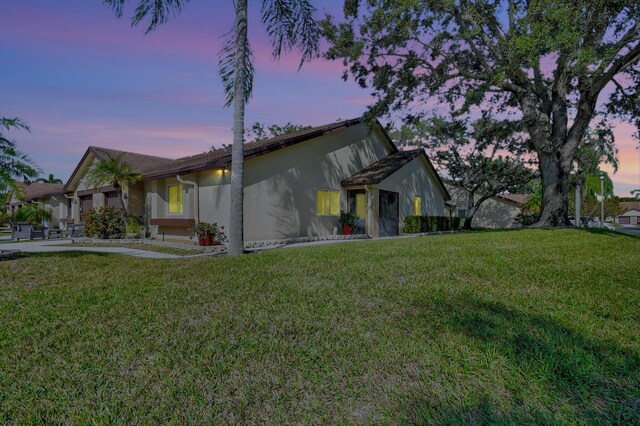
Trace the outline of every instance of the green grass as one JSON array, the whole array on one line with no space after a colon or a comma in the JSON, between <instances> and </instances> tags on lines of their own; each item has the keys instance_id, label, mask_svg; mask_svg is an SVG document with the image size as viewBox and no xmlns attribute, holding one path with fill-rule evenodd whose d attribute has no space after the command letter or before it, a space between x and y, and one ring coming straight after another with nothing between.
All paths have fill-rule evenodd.
<instances>
[{"instance_id":1,"label":"green grass","mask_svg":"<svg viewBox=\"0 0 640 426\"><path fill-rule=\"evenodd\" d=\"M505 232L484 232L270 250L237 258L229 257L158 260L80 252L40 255L0 263L0 423L158 423L381 424L640 424L640 238L602 231L528 230Z\"/></svg>"},{"instance_id":2,"label":"green grass","mask_svg":"<svg viewBox=\"0 0 640 426\"><path fill-rule=\"evenodd\" d=\"M163 253L169 254L173 254L182 256L198 254L202 254L204 251L186 248L179 248L149 244L138 244L116 243L105 243L93 244L89 242L82 242L78 243L74 243L73 246L86 247L119 247ZM68 244L64 244L60 246L68 247Z\"/></svg>"}]
</instances>

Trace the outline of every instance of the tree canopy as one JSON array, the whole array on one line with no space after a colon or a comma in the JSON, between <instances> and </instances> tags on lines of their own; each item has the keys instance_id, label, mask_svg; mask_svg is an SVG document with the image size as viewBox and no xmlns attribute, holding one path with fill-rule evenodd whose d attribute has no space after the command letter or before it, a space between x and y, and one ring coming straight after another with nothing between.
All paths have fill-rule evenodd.
<instances>
[{"instance_id":1,"label":"tree canopy","mask_svg":"<svg viewBox=\"0 0 640 426\"><path fill-rule=\"evenodd\" d=\"M540 225L559 225L568 223L568 204L569 180L577 150L589 128L610 129L615 118L629 119L638 124L638 93L640 85L640 3L635 0L596 1L532 0L458 0L393 2L385 0L345 0L343 22L329 16L323 23L323 30L331 45L326 55L328 59L341 59L346 66L345 79L350 75L364 88L371 90L376 102L369 109L370 116L408 111L406 121L414 121L426 109L443 111L454 117L490 112L496 118L515 117L521 120L529 136L527 145L537 155L543 190L543 209ZM613 93L607 100L606 91Z\"/></svg>"}]
</instances>

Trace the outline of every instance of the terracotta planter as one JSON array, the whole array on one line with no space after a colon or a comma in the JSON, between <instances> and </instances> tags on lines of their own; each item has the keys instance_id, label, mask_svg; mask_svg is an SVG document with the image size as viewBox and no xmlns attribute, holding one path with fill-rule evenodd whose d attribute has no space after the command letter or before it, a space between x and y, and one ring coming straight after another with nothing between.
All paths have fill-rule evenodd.
<instances>
[{"instance_id":1,"label":"terracotta planter","mask_svg":"<svg viewBox=\"0 0 640 426\"><path fill-rule=\"evenodd\" d=\"M198 242L200 246L209 246L213 245L213 236L211 235L207 235L204 237L199 236L198 238Z\"/></svg>"},{"instance_id":2,"label":"terracotta planter","mask_svg":"<svg viewBox=\"0 0 640 426\"><path fill-rule=\"evenodd\" d=\"M344 235L351 235L353 231L353 226L351 225L342 225L342 230Z\"/></svg>"}]
</instances>

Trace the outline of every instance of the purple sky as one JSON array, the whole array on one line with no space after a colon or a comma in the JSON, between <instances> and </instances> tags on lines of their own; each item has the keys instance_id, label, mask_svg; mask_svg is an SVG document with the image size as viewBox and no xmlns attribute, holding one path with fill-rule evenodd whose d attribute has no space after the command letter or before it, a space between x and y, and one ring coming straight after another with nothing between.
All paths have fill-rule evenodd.
<instances>
[{"instance_id":1,"label":"purple sky","mask_svg":"<svg viewBox=\"0 0 640 426\"><path fill-rule=\"evenodd\" d=\"M231 142L232 111L223 107L224 97L217 69L217 55L222 42L221 37L230 27L233 17L231 1L193 1L185 7L183 14L145 37L143 27L131 28L128 16L117 21L110 9L99 0L0 0L0 115L21 117L31 125L32 134L14 133L20 149L28 153L44 171L66 180L88 145L96 145L169 157L180 157L204 151L213 146ZM342 82L342 64L318 60L306 65L297 72L298 58L293 54L276 63L272 61L269 45L259 20L259 2L250 1L250 19L249 34L256 59L254 95L247 108L246 125L259 121L269 124L289 122L316 125L361 115L371 100L368 93L351 82ZM631 136L633 130L630 125L620 124L616 131L622 169L613 177L618 195L628 195L629 190L640 187L640 159ZM319 11L341 12L342 0L323 0Z\"/></svg>"}]
</instances>

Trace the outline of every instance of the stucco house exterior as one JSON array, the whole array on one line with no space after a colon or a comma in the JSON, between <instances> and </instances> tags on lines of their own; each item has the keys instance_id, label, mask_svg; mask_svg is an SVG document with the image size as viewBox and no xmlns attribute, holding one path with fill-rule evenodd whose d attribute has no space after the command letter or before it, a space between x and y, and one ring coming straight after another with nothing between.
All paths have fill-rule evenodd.
<instances>
[{"instance_id":1,"label":"stucco house exterior","mask_svg":"<svg viewBox=\"0 0 640 426\"><path fill-rule=\"evenodd\" d=\"M623 225L640 225L640 201L636 202L620 202L620 206L626 211L621 215L616 217L616 223Z\"/></svg>"},{"instance_id":2,"label":"stucco house exterior","mask_svg":"<svg viewBox=\"0 0 640 426\"><path fill-rule=\"evenodd\" d=\"M510 228L519 226L515 221L517 215L521 213L523 204L527 201L528 197L526 194L502 194L491 198L483 202L473 218L473 226L480 228ZM452 181L446 180L445 184L457 208L457 213L463 221L466 216L468 203L468 191L461 187L454 184ZM476 197L481 196L476 193Z\"/></svg>"},{"instance_id":3,"label":"stucco house exterior","mask_svg":"<svg viewBox=\"0 0 640 426\"><path fill-rule=\"evenodd\" d=\"M64 229L67 223L72 222L71 218L70 209L71 201L66 198L64 194L64 185L51 183L38 183L20 184L22 196L20 198L13 192L8 202L9 213L13 215L20 209L29 203L40 204L52 213L52 218L49 225L51 228Z\"/></svg>"},{"instance_id":4,"label":"stucco house exterior","mask_svg":"<svg viewBox=\"0 0 640 426\"><path fill-rule=\"evenodd\" d=\"M257 241L331 235L340 233L338 218L340 211L351 211L360 217L355 231L375 237L400 234L405 216L415 214L448 215L449 193L423 150L399 151L380 124L370 125L359 118L325 125L265 140L245 144L244 233L246 241ZM142 218L151 236L189 237L188 228L199 220L228 227L230 208L231 149L225 148L177 159L157 157L90 146L63 189L73 198L72 216L75 223L80 223L82 210L121 203L112 187L88 188L85 182L85 174L93 161L100 161L110 156L119 156L144 177L141 181L124 192L124 197L130 214Z\"/></svg>"}]
</instances>

